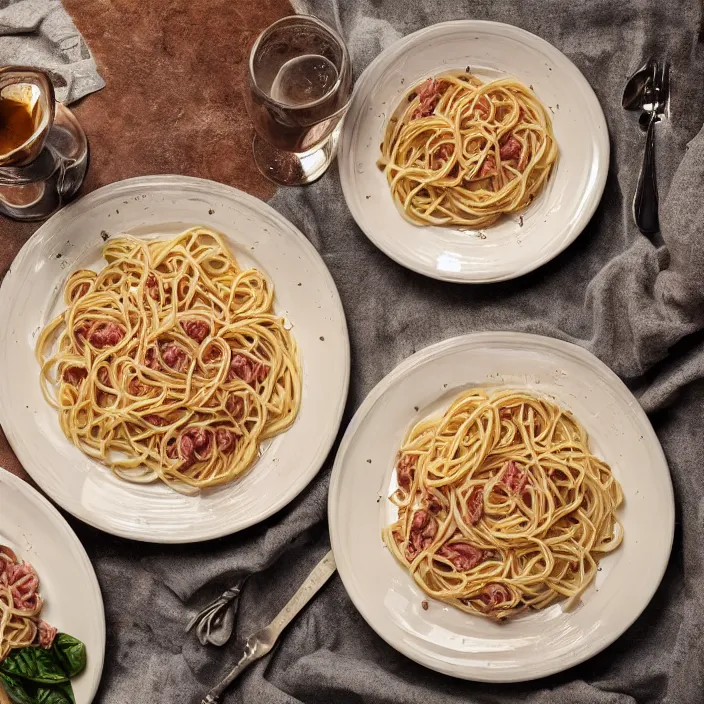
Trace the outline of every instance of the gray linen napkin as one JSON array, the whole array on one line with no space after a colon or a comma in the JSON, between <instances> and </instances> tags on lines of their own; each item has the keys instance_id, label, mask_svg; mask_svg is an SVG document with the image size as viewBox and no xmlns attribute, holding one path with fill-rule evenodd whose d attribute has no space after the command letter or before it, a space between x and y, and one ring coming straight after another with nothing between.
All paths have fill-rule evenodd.
<instances>
[{"instance_id":1,"label":"gray linen napkin","mask_svg":"<svg viewBox=\"0 0 704 704\"><path fill-rule=\"evenodd\" d=\"M88 47L59 0L0 0L0 65L25 65L45 69L51 76L58 101L68 104L104 87L105 83L98 73L95 63Z\"/></svg>"},{"instance_id":2,"label":"gray linen napkin","mask_svg":"<svg viewBox=\"0 0 704 704\"><path fill-rule=\"evenodd\" d=\"M627 381L650 415L668 458L676 492L678 528L669 569L656 596L636 623L606 651L565 673L536 682L502 686L457 681L422 668L390 648L364 623L335 576L286 632L277 651L247 672L224 700L244 704L456 704L474 702L549 704L700 704L704 699L704 549L700 535L704 505L704 434L698 429L704 408L704 342L701 274L704 257L704 132L699 132L704 118L704 48L696 43L701 19L700 0L682 0L675 8L658 0L574 0L507 0L317 1L296 5L336 25L348 42L357 75L379 51L407 33L436 22L461 18L491 19L516 24L543 37L565 52L588 78L603 105L610 131L612 160L604 198L591 222L576 242L552 262L520 280L481 288L435 282L403 269L377 250L354 224L342 197L336 167L311 188L280 190L271 203L305 232L324 258L338 286L348 319L352 347L352 378L344 426L373 385L413 351L440 340L475 330L502 329L531 331L570 340L591 350ZM195 701L231 665L236 646L203 649L182 628L200 606L244 572L262 570L245 587L237 633L244 636L269 622L328 548L325 506L332 457L318 476L295 502L261 525L212 543L185 547L135 545L75 524L94 561L104 594L108 625L108 654L99 701L109 704ZM655 244L639 234L629 214L644 142L631 116L619 108L625 78L650 52L667 53L673 62L672 121L658 126L658 165L662 204L662 241Z\"/></svg>"}]
</instances>

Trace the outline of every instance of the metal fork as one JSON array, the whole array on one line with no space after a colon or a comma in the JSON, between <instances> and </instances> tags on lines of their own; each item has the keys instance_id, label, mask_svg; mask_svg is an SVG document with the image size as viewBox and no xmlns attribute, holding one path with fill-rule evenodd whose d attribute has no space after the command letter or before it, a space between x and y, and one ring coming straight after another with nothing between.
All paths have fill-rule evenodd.
<instances>
[{"instance_id":1,"label":"metal fork","mask_svg":"<svg viewBox=\"0 0 704 704\"><path fill-rule=\"evenodd\" d=\"M670 91L670 65L668 61L658 62L653 63L653 73L647 80L644 88L642 106L643 113L640 120L642 127L647 125L646 142L643 160L633 204L633 213L636 224L643 234L653 234L659 231L658 202L658 195L656 173L654 137L654 125L665 115L669 103Z\"/></svg>"}]
</instances>

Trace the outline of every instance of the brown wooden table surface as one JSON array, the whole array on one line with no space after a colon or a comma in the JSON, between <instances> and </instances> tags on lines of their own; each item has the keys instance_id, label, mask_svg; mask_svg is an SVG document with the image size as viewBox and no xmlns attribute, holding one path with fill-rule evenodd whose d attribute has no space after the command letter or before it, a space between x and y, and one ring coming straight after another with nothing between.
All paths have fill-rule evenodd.
<instances>
[{"instance_id":1,"label":"brown wooden table surface","mask_svg":"<svg viewBox=\"0 0 704 704\"><path fill-rule=\"evenodd\" d=\"M231 0L172 0L168 3L151 3L140 0L62 0L91 49L107 87L71 106L87 133L90 145L90 165L81 194L121 179L148 174L176 173L211 179L232 185L265 200L273 194L273 186L258 173L251 160L251 126L241 97L242 81L250 48L257 35L272 22L293 12L287 0L266 0L238 2ZM0 273L4 275L23 244L41 223L18 223L0 216ZM0 465L20 476L27 477L0 428Z\"/></svg>"}]
</instances>

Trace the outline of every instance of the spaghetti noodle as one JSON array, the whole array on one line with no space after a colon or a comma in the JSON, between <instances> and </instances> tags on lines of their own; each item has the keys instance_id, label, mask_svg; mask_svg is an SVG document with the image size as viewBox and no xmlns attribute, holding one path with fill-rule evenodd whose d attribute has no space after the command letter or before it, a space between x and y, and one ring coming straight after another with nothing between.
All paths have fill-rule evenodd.
<instances>
[{"instance_id":1,"label":"spaghetti noodle","mask_svg":"<svg viewBox=\"0 0 704 704\"><path fill-rule=\"evenodd\" d=\"M8 546L0 545L0 663L4 660L11 650L32 645L39 645L46 648L51 646L57 633L55 629L40 618L43 603L38 593L39 579L33 567L28 563L19 561L14 552Z\"/></svg>"},{"instance_id":2,"label":"spaghetti noodle","mask_svg":"<svg viewBox=\"0 0 704 704\"><path fill-rule=\"evenodd\" d=\"M301 378L296 345L282 318L273 313L274 289L257 269L242 270L217 233L197 226L168 241L147 241L125 236L108 241L102 252L108 265L99 272L79 269L69 277L63 295L68 308L43 330L37 344L42 389L48 402L58 410L61 427L68 438L86 454L100 460L125 480L142 483L160 480L183 492L228 482L246 471L257 457L260 443L291 426L300 406Z\"/></svg>"},{"instance_id":3,"label":"spaghetti noodle","mask_svg":"<svg viewBox=\"0 0 704 704\"><path fill-rule=\"evenodd\" d=\"M420 225L446 225L479 228L494 224L504 213L514 213L526 207L536 196L547 180L557 157L557 148L549 115L532 91L514 79L506 78L484 84L469 72L444 74L426 81L411 92L389 120L381 147L382 156L377 163L384 171L395 202L409 220Z\"/></svg>"},{"instance_id":4,"label":"spaghetti noodle","mask_svg":"<svg viewBox=\"0 0 704 704\"><path fill-rule=\"evenodd\" d=\"M499 391L490 396L476 388L461 395L441 417L421 421L408 432L400 450L397 464L398 490L389 498L398 508L398 520L383 530L385 544L427 595L470 613L502 619L515 615L527 608L539 609L565 597L572 606L595 577L600 557L620 546L624 532L614 512L622 501L622 491L607 465L590 452L586 432L574 417L552 402L520 391Z\"/></svg>"}]
</instances>

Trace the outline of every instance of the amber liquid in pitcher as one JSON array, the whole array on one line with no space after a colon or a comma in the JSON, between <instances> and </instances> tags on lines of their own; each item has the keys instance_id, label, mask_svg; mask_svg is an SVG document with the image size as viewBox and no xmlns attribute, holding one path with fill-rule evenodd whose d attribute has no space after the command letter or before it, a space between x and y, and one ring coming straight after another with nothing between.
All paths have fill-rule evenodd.
<instances>
[{"instance_id":1,"label":"amber liquid in pitcher","mask_svg":"<svg viewBox=\"0 0 704 704\"><path fill-rule=\"evenodd\" d=\"M0 98L0 155L5 155L21 146L34 134L35 129L34 120L29 107L26 103L7 98Z\"/></svg>"}]
</instances>

